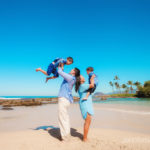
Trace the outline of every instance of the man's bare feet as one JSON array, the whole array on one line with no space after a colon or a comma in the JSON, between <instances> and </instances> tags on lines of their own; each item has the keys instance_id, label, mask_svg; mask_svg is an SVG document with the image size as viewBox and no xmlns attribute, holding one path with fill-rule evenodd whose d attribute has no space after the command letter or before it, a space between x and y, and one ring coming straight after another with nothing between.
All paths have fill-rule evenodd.
<instances>
[{"instance_id":1,"label":"man's bare feet","mask_svg":"<svg viewBox=\"0 0 150 150\"><path fill-rule=\"evenodd\" d=\"M37 68L36 71L36 72L41 71L41 68Z\"/></svg>"}]
</instances>

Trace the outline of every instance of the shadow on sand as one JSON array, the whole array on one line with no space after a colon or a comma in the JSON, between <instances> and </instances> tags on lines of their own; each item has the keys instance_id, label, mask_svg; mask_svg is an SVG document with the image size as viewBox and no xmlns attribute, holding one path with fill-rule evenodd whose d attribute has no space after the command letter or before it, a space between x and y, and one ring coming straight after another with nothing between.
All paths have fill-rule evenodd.
<instances>
[{"instance_id":1,"label":"shadow on sand","mask_svg":"<svg viewBox=\"0 0 150 150\"><path fill-rule=\"evenodd\" d=\"M59 140L61 140L60 131L60 129L56 127L52 126L42 126L38 127L34 130L38 130L42 129L48 131L49 134L53 137ZM76 130L77 129L71 128L71 136L76 137L82 140L83 139L83 135Z\"/></svg>"},{"instance_id":2,"label":"shadow on sand","mask_svg":"<svg viewBox=\"0 0 150 150\"><path fill-rule=\"evenodd\" d=\"M48 130L48 132L51 136L60 140L61 140L60 131L60 129L52 129ZM82 140L83 139L83 135L76 130L77 129L71 128L71 136L76 137Z\"/></svg>"}]
</instances>

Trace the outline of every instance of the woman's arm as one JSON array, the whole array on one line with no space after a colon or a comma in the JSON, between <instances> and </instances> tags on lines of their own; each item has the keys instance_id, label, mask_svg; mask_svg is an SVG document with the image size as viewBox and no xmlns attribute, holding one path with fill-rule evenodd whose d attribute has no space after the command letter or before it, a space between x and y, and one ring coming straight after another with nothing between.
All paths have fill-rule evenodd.
<instances>
[{"instance_id":1,"label":"woman's arm","mask_svg":"<svg viewBox=\"0 0 150 150\"><path fill-rule=\"evenodd\" d=\"M69 74L64 72L61 68L58 68L58 74L61 76L68 82L72 81L73 79L72 75Z\"/></svg>"}]
</instances>

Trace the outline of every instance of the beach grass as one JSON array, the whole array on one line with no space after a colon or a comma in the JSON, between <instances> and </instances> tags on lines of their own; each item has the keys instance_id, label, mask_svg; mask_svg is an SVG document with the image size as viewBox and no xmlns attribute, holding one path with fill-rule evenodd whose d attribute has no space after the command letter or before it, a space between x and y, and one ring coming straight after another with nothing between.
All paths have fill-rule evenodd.
<instances>
[{"instance_id":1,"label":"beach grass","mask_svg":"<svg viewBox=\"0 0 150 150\"><path fill-rule=\"evenodd\" d=\"M114 97L120 97L118 98L122 97L129 98L130 97L134 97L135 99L136 95L137 94L130 94L123 93L119 94L112 94L109 96Z\"/></svg>"}]
</instances>

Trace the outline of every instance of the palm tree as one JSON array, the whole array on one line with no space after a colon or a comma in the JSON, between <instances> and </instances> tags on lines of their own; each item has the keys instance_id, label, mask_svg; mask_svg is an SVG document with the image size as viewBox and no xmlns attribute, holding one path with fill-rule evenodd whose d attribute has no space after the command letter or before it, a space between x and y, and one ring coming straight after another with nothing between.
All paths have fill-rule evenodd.
<instances>
[{"instance_id":1,"label":"palm tree","mask_svg":"<svg viewBox=\"0 0 150 150\"><path fill-rule=\"evenodd\" d=\"M120 80L118 76L117 75L114 77L114 80L117 80L115 81Z\"/></svg>"},{"instance_id":2,"label":"palm tree","mask_svg":"<svg viewBox=\"0 0 150 150\"><path fill-rule=\"evenodd\" d=\"M127 86L126 84L122 84L122 86L120 86L124 89L128 87Z\"/></svg>"},{"instance_id":3,"label":"palm tree","mask_svg":"<svg viewBox=\"0 0 150 150\"><path fill-rule=\"evenodd\" d=\"M128 81L127 84L131 86L130 87L131 93L133 93L133 89L132 85L133 87L133 82L132 81Z\"/></svg>"},{"instance_id":4,"label":"palm tree","mask_svg":"<svg viewBox=\"0 0 150 150\"><path fill-rule=\"evenodd\" d=\"M112 88L112 92L114 92L114 84L110 81L109 83Z\"/></svg>"},{"instance_id":5,"label":"palm tree","mask_svg":"<svg viewBox=\"0 0 150 150\"><path fill-rule=\"evenodd\" d=\"M118 80L120 80L118 76L116 75L114 78L114 80L116 81L115 84L117 90L118 88L121 94L121 92L120 86Z\"/></svg>"},{"instance_id":6,"label":"palm tree","mask_svg":"<svg viewBox=\"0 0 150 150\"><path fill-rule=\"evenodd\" d=\"M133 89L134 90L132 86L130 86L130 90L132 94L133 93Z\"/></svg>"},{"instance_id":7,"label":"palm tree","mask_svg":"<svg viewBox=\"0 0 150 150\"><path fill-rule=\"evenodd\" d=\"M140 88L138 87L142 84L141 83L137 81L133 84L135 85L138 90Z\"/></svg>"},{"instance_id":8,"label":"palm tree","mask_svg":"<svg viewBox=\"0 0 150 150\"><path fill-rule=\"evenodd\" d=\"M126 87L125 93L128 94L129 92L129 87Z\"/></svg>"},{"instance_id":9,"label":"palm tree","mask_svg":"<svg viewBox=\"0 0 150 150\"><path fill-rule=\"evenodd\" d=\"M118 82L113 83L115 84L116 89L120 89L120 87L118 83Z\"/></svg>"}]
</instances>

